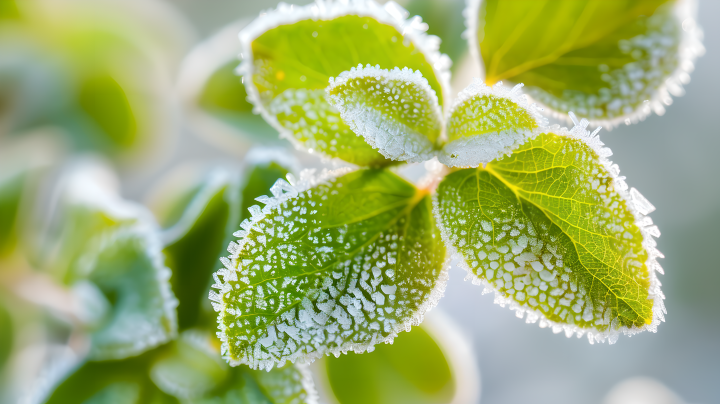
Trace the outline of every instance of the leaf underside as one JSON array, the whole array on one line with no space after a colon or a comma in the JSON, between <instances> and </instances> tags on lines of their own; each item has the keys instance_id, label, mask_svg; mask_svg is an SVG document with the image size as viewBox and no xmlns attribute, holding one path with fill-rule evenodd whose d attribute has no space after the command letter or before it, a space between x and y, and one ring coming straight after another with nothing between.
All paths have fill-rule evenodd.
<instances>
[{"instance_id":1,"label":"leaf underside","mask_svg":"<svg viewBox=\"0 0 720 404\"><path fill-rule=\"evenodd\" d=\"M360 352L379 342L392 339L396 333L420 322L423 312L436 303L445 281L443 267L445 251L431 213L430 198L394 174L380 170L360 170L303 192L262 213L258 212L253 222L244 224L244 238L229 250L236 251L228 268L217 272L224 280L213 286L221 289L218 295L210 297L218 302L220 328L226 354L231 363L245 363L253 367L267 368L287 360L310 359L326 354L352 350Z\"/></svg>"},{"instance_id":2,"label":"leaf underside","mask_svg":"<svg viewBox=\"0 0 720 404\"><path fill-rule=\"evenodd\" d=\"M360 64L378 65L385 70L398 66L420 71L438 95L442 98L442 91L432 67L418 48L393 27L379 22L373 18L354 15L347 15L328 20L304 20L270 29L252 41L252 84L257 88L262 107L277 119L278 123L307 148L330 157L336 157L361 166L374 165L386 165L391 162L370 146L360 137L356 136L342 120L337 110L328 104L325 92L329 79Z\"/></svg>"},{"instance_id":3,"label":"leaf underside","mask_svg":"<svg viewBox=\"0 0 720 404\"><path fill-rule=\"evenodd\" d=\"M489 163L486 168L460 170L448 176L439 186L437 196L438 215L442 220L445 236L462 257L465 264L476 277L487 282L504 297L511 299L523 310L530 311L528 321L537 320L538 315L558 324L571 325L581 331L594 330L601 332L644 326L653 321L653 300L649 298L650 274L646 264L648 253L643 245L643 236L628 205L615 188L612 177L599 162L597 154L581 140L545 132L525 144L507 158Z\"/></svg>"},{"instance_id":4,"label":"leaf underside","mask_svg":"<svg viewBox=\"0 0 720 404\"><path fill-rule=\"evenodd\" d=\"M571 110L592 120L610 120L623 117L640 108L645 100L653 99L657 91L679 66L680 23L672 13L676 2L665 0L633 1L510 1L488 0L482 2L479 13L478 43L488 82L506 81L525 84L527 93L546 106L563 115Z\"/></svg>"},{"instance_id":5,"label":"leaf underside","mask_svg":"<svg viewBox=\"0 0 720 404\"><path fill-rule=\"evenodd\" d=\"M331 80L331 85L327 88L328 100L339 112L344 122L358 135L362 136L374 148L389 159L413 162L420 162L430 159L433 154L434 145L440 134L442 122L442 113L435 93L419 72L414 72L406 68L401 70L397 68L390 70L359 66Z\"/></svg>"}]
</instances>

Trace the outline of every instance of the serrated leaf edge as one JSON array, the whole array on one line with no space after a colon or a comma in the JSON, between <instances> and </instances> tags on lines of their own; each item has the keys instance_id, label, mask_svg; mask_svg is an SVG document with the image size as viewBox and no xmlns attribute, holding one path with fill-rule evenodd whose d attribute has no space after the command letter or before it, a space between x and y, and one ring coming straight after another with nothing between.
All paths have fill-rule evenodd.
<instances>
[{"instance_id":1,"label":"serrated leaf edge","mask_svg":"<svg viewBox=\"0 0 720 404\"><path fill-rule=\"evenodd\" d=\"M671 105L673 101L672 96L679 97L683 95L685 91L683 85L690 83L690 74L694 69L695 60L706 52L703 43L703 29L697 25L697 12L698 4L697 0L678 0L674 6L674 15L681 27L682 32L678 52L680 56L678 66L675 70L655 92L652 98L634 109L631 113L610 119L589 120L591 126L602 126L610 130L623 124L628 125L643 121L654 112L658 116L664 115L666 111L665 107ZM483 61L479 51L479 45L477 36L480 5L485 0L466 0L467 5L463 12L466 30L462 35L468 42L472 59L476 61L480 67L482 78L485 74ZM544 106L545 114L553 118L571 124L570 120L566 114L548 107L538 101L538 105ZM686 28L684 22L688 22Z\"/></svg>"},{"instance_id":2,"label":"serrated leaf edge","mask_svg":"<svg viewBox=\"0 0 720 404\"><path fill-rule=\"evenodd\" d=\"M360 78L371 77L382 79L405 81L415 85L427 94L431 100L431 108L439 124L441 131L441 137L445 127L442 111L436 93L419 71L414 71L406 67L402 69L396 67L391 70L369 65L364 66L360 64L347 71L343 72L337 77L331 77L326 91L332 104L339 112L343 120L355 134L363 137L371 147L378 150L386 158L414 163L423 162L432 158L436 154L433 145L428 138L421 134L416 134L399 121L396 125L408 128L403 131L410 135L402 140L400 136L384 140L385 144L381 145L381 136L391 134L377 127L372 130L361 131L352 116L343 99L339 96L329 94L335 88L344 85L350 80ZM417 151L403 149L403 154L399 156L388 151L385 146L397 139L402 143L409 141L417 146ZM363 125L367 129L369 125Z\"/></svg>"},{"instance_id":3,"label":"serrated leaf edge","mask_svg":"<svg viewBox=\"0 0 720 404\"><path fill-rule=\"evenodd\" d=\"M278 121L262 104L259 93L252 80L254 56L252 50L252 41L271 29L309 19L318 20L327 20L348 15L355 15L372 17L379 22L392 26L412 42L423 55L434 71L442 90L444 100L450 100L450 67L452 62L448 56L439 52L440 40L437 36L426 34L427 26L418 15L408 19L409 13L393 0L381 5L372 0L339 1L327 0L317 0L313 3L303 6L298 6L281 3L275 8L263 13L239 33L242 51L240 55L241 63L235 71L248 80L244 80L248 100L254 107L252 112L259 114L298 150L308 150L305 146L293 136L292 132L282 126ZM329 159L329 156L313 151L318 154Z\"/></svg>"},{"instance_id":4,"label":"serrated leaf edge","mask_svg":"<svg viewBox=\"0 0 720 404\"><path fill-rule=\"evenodd\" d=\"M649 255L646 261L650 281L648 299L653 299L653 318L650 324L631 328L623 326L616 329L609 328L603 332L590 329L584 329L577 326L555 322L548 319L539 311L521 305L511 298L506 297L487 281L478 277L450 241L449 234L443 222L437 192L433 197L433 211L444 242L449 253L467 273L465 280L471 280L474 285L483 285L483 294L494 292L494 303L503 307L507 306L516 313L517 318L525 318L527 323L538 323L541 328L550 327L554 333L565 332L566 338L575 335L579 338L586 334L590 345L596 342L614 344L621 334L631 336L645 331L656 332L658 325L665 320L666 309L664 303L665 297L661 290L661 284L655 272L665 274L656 259L665 257L657 248L656 238L660 236L659 230L648 215L655 209L635 188L628 188L624 176L619 176L619 167L607 158L613 154L598 137L599 127L591 133L586 129L590 122L583 118L571 129L555 125L535 129L533 138L542 133L550 133L582 141L598 155L599 162L612 178L614 188L625 202L635 219L635 224L640 229L643 239L642 245ZM577 121L574 114L570 111L570 119Z\"/></svg>"},{"instance_id":5,"label":"serrated leaf edge","mask_svg":"<svg viewBox=\"0 0 720 404\"><path fill-rule=\"evenodd\" d=\"M304 170L301 174L301 180L294 184L279 179L272 188L274 197L257 198L267 205L262 209L257 205L247 209L252 213L252 218L241 225L244 229L233 234L242 239L237 242L231 242L227 249L231 256L221 258L224 267L213 273L214 284L210 288L218 289L218 293L210 290L209 297L214 310L218 313L218 331L216 335L221 341L221 355L232 366L247 365L254 369L265 369L269 371L275 366L282 367L287 360L299 364L309 364L320 357L331 354L337 357L342 354L352 351L358 354L374 351L374 345L381 343L392 343L399 332L410 331L412 326L418 326L424 319L424 314L435 307L443 296L449 277L448 272L450 267L451 255L447 253L435 286L430 292L426 301L418 307L417 311L403 323L396 325L386 338L374 338L367 343L362 344L348 343L336 348L330 349L326 348L307 354L299 352L286 359L278 361L268 360L255 361L251 363L230 358L228 341L223 320L225 312L225 304L222 297L226 293L232 290L232 285L227 281L238 281L236 265L238 256L245 244L246 236L270 213L282 203L297 196L301 192L320 184L328 182L353 170L345 168L336 170L323 169L319 175L314 175L315 170ZM295 179L290 174L288 179ZM221 281L219 276L223 277Z\"/></svg>"}]
</instances>

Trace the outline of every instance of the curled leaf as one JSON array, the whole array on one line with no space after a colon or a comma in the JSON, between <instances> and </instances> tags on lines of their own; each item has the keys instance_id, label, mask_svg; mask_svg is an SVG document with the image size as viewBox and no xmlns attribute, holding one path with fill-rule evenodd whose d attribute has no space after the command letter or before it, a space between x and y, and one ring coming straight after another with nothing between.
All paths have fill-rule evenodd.
<instances>
[{"instance_id":1,"label":"curled leaf","mask_svg":"<svg viewBox=\"0 0 720 404\"><path fill-rule=\"evenodd\" d=\"M315 181L306 176L294 186L279 180L272 188L273 197L258 198L266 208L250 207L253 219L243 222L236 236L242 238L228 248L232 255L223 261L225 268L217 272L214 286L220 291L209 294L219 315L218 320L224 354L231 364L247 364L254 368L271 368L288 360L309 361L324 354L371 350L374 344L391 341L397 333L419 323L428 309L434 306L443 293L446 277L443 265L445 254L432 216L429 196L390 172L372 169L353 172L334 179Z\"/></svg>"},{"instance_id":2,"label":"curled leaf","mask_svg":"<svg viewBox=\"0 0 720 404\"><path fill-rule=\"evenodd\" d=\"M656 250L654 238L660 234L647 214L654 209L635 189L628 189L616 166L606 159L611 153L594 134L586 132L587 120L583 120L570 131L556 126L541 130L539 134L515 150L511 156L490 163L484 168L455 171L439 185L435 203L437 217L442 227L444 240L456 249L469 276L496 293L496 302L509 305L521 317L526 314L528 323L540 320L541 327L551 326L555 332L565 331L568 336L587 334L590 342L608 340L613 344L620 333L633 334L646 330L654 331L664 317L663 295L655 272L661 270L655 259L663 256Z\"/></svg>"},{"instance_id":3,"label":"curled leaf","mask_svg":"<svg viewBox=\"0 0 720 404\"><path fill-rule=\"evenodd\" d=\"M327 88L328 102L338 110L343 120L354 133L363 137L374 148L379 150L386 158L411 162L420 162L430 159L433 155L434 146L440 135L443 123L442 111L438 103L437 95L419 71L413 71L407 68L401 70L396 67L392 70L381 69L377 67L357 65L358 67L342 73L336 78L330 78L330 84Z\"/></svg>"}]
</instances>

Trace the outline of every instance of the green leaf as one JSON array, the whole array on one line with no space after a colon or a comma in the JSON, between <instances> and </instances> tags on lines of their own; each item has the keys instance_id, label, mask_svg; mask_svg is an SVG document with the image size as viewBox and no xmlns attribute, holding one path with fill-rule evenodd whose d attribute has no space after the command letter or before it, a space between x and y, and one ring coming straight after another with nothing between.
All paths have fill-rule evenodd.
<instances>
[{"instance_id":1,"label":"green leaf","mask_svg":"<svg viewBox=\"0 0 720 404\"><path fill-rule=\"evenodd\" d=\"M447 127L448 142L438 155L439 162L451 167L460 166L469 167L484 164L508 154L527 139L538 126L547 124L547 120L542 117L534 104L530 104L525 96L520 93L521 83L512 89L504 88L501 83L489 88L480 79L474 79L471 85L464 89L459 95L450 111Z\"/></svg>"},{"instance_id":2,"label":"green leaf","mask_svg":"<svg viewBox=\"0 0 720 404\"><path fill-rule=\"evenodd\" d=\"M380 342L391 341L397 333L420 323L423 315L442 295L446 279L443 263L445 255L431 212L429 196L388 171L372 169L353 172L325 182L305 176L295 187L279 180L272 188L273 197L258 198L266 208L251 207L252 220L241 223L243 229L235 234L242 240L230 244L231 260L223 259L225 267L215 274L217 293L211 292L210 298L219 314L220 337L223 342L223 353L231 364L245 363L254 368L271 368L288 360L310 360L328 353L337 353L350 350L361 352Z\"/></svg>"},{"instance_id":3,"label":"green leaf","mask_svg":"<svg viewBox=\"0 0 720 404\"><path fill-rule=\"evenodd\" d=\"M442 347L426 330L425 323L421 326L413 328L410 332L401 334L390 344L379 344L373 352L360 355L351 352L336 358L328 357L324 359L324 374L328 379L329 385L337 401L342 404L385 404L408 403L423 404L453 402L457 381L445 352L449 347Z\"/></svg>"},{"instance_id":4,"label":"green leaf","mask_svg":"<svg viewBox=\"0 0 720 404\"><path fill-rule=\"evenodd\" d=\"M549 113L558 118L566 118L565 112L571 110L588 117L593 123L611 127L622 122L629 124L644 118L653 110L661 116L671 101L668 91L676 95L682 95L682 84L688 82L694 59L703 53L699 28L695 27L692 7L687 2L662 0L585 1L523 1L475 0L470 3L467 13L471 51L479 55L488 83L503 81L525 84L528 94L547 108ZM685 20L687 29L680 27Z\"/></svg>"},{"instance_id":5,"label":"green leaf","mask_svg":"<svg viewBox=\"0 0 720 404\"><path fill-rule=\"evenodd\" d=\"M84 78L80 84L78 98L79 105L99 131L103 132L104 136L113 147L120 148L127 148L132 146L136 141L138 133L137 123L124 90L112 76L103 74Z\"/></svg>"},{"instance_id":6,"label":"green leaf","mask_svg":"<svg viewBox=\"0 0 720 404\"><path fill-rule=\"evenodd\" d=\"M442 224L444 240L457 250L469 275L496 292L496 302L508 305L521 317L527 312L527 322L540 321L541 326L552 326L555 332L565 331L567 335L587 333L590 342L608 340L614 344L620 332L632 334L645 330L653 331L664 318L663 294L654 271L662 271L654 258L663 257L655 248L653 237L659 236L659 231L647 214L654 209L635 189L628 190L617 168L606 159L612 153L602 145L598 138L584 130L588 123L585 119L571 131L554 126L521 146L509 157L489 163L486 168L468 169L453 172L439 185L436 200L436 215Z\"/></svg>"},{"instance_id":7,"label":"green leaf","mask_svg":"<svg viewBox=\"0 0 720 404\"><path fill-rule=\"evenodd\" d=\"M383 7L369 0L348 3L334 3L299 7L283 5L263 15L240 33L244 59L239 71L244 75L249 99L260 111L265 119L279 130L281 134L300 146L323 155L339 158L358 165L386 165L391 163L356 135L342 121L337 111L327 103L325 90L330 78L361 64L377 65L382 69L391 69L397 66L420 71L441 101L446 97L442 90L449 88L449 59L437 52L439 42L437 38L423 34L425 26L418 17L405 21L406 12L392 2Z\"/></svg>"},{"instance_id":8,"label":"green leaf","mask_svg":"<svg viewBox=\"0 0 720 404\"><path fill-rule=\"evenodd\" d=\"M118 359L139 354L174 337L177 326L175 307L177 303L169 285L170 270L162 264L160 232L150 213L141 206L121 199L112 188L113 175L100 165L86 162L76 164L60 182L58 214L54 224L46 236L49 246L44 269L62 283L71 286L81 301L94 301L98 304L110 303L110 310L100 324L92 324L91 354L94 359ZM104 295L99 300L94 288L80 287L90 281ZM92 311L93 307L83 308Z\"/></svg>"},{"instance_id":9,"label":"green leaf","mask_svg":"<svg viewBox=\"0 0 720 404\"><path fill-rule=\"evenodd\" d=\"M166 244L163 250L166 265L172 270L171 284L178 301L178 328L182 330L198 325L201 313L201 302L204 302L210 283L211 275L215 270L228 234L236 227L236 223L231 223L232 210L237 210L237 186L233 186L227 173L216 169L203 179L201 187L188 204L181 219L164 233Z\"/></svg>"},{"instance_id":10,"label":"green leaf","mask_svg":"<svg viewBox=\"0 0 720 404\"><path fill-rule=\"evenodd\" d=\"M276 141L278 137L277 131L265 122L262 117L253 113L253 105L246 100L247 96L246 90L235 70L240 61L232 60L219 68L209 77L198 99L199 106L213 116L230 126L241 130L243 134L256 141L263 142Z\"/></svg>"},{"instance_id":11,"label":"green leaf","mask_svg":"<svg viewBox=\"0 0 720 404\"><path fill-rule=\"evenodd\" d=\"M342 73L336 78L330 78L330 84L327 88L328 102L338 110L345 124L349 126L353 132L363 137L375 149L388 159L412 162L422 162L431 158L443 124L442 111L438 103L437 95L420 72L405 68L401 70L397 67L392 70L381 69L377 67L357 65L358 67Z\"/></svg>"}]
</instances>

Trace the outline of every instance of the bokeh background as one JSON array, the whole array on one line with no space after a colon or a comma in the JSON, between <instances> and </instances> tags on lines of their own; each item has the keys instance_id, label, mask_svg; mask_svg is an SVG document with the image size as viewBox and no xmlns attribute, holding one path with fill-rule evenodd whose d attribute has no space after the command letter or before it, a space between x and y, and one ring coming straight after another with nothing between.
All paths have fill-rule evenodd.
<instances>
[{"instance_id":1,"label":"bokeh background","mask_svg":"<svg viewBox=\"0 0 720 404\"><path fill-rule=\"evenodd\" d=\"M621 337L616 345L588 344L587 339L568 338L515 318L513 312L493 304L493 295L481 295L481 288L463 281L464 271L454 266L446 294L439 306L455 322L472 343L482 377L482 403L603 403L614 386L632 377L651 377L688 403L720 403L720 277L720 171L717 167L720 133L717 122L720 85L720 1L700 0L698 22L704 28L706 53L697 63L685 96L676 98L663 117L653 116L638 124L601 132L601 139L614 151L613 161L619 165L630 186L638 188L658 209L651 216L662 232L657 247L667 256L661 262L666 274L661 277L668 315L656 334L645 333L631 338ZM67 119L68 100L49 96L63 91L32 91L23 108L9 109L7 98L0 98L0 158L11 159L1 152L29 137L28 148L45 150L56 159L91 150L105 152L119 175L122 196L145 203L159 180L187 164L238 166L254 138L232 139L221 126L205 125L184 107L189 51L227 26L257 16L262 10L276 6L276 1L244 0L168 0L149 2L140 19L127 51L138 64L127 64L117 55L102 56L102 51L70 50L93 55L90 61L81 56L68 62L54 54L65 45L57 33L73 22L72 10L54 9L30 32L14 32L12 17L0 20L0 67L4 73L0 86L43 85L32 77L48 77L41 67L61 64L65 70L90 70L76 83L63 83L82 87L82 79L103 86L105 93L88 93L80 110L91 111L103 94L114 91L102 73L116 70L149 72L125 78L139 99L151 99L144 109L150 116L136 116L134 122L118 121L125 131L96 137L81 117ZM461 1L422 0L399 2L412 12L421 13L432 29L436 20L440 35L447 35L443 50L455 60L454 91L459 91L472 78L473 66L467 62ZM41 118L20 116L26 110L45 110ZM311 157L297 155L307 165L319 164ZM75 130L86 134L80 138L67 135ZM270 144L290 146L278 140L266 140ZM28 124L40 120L48 125ZM143 2L128 2L141 7Z\"/></svg>"}]
</instances>

